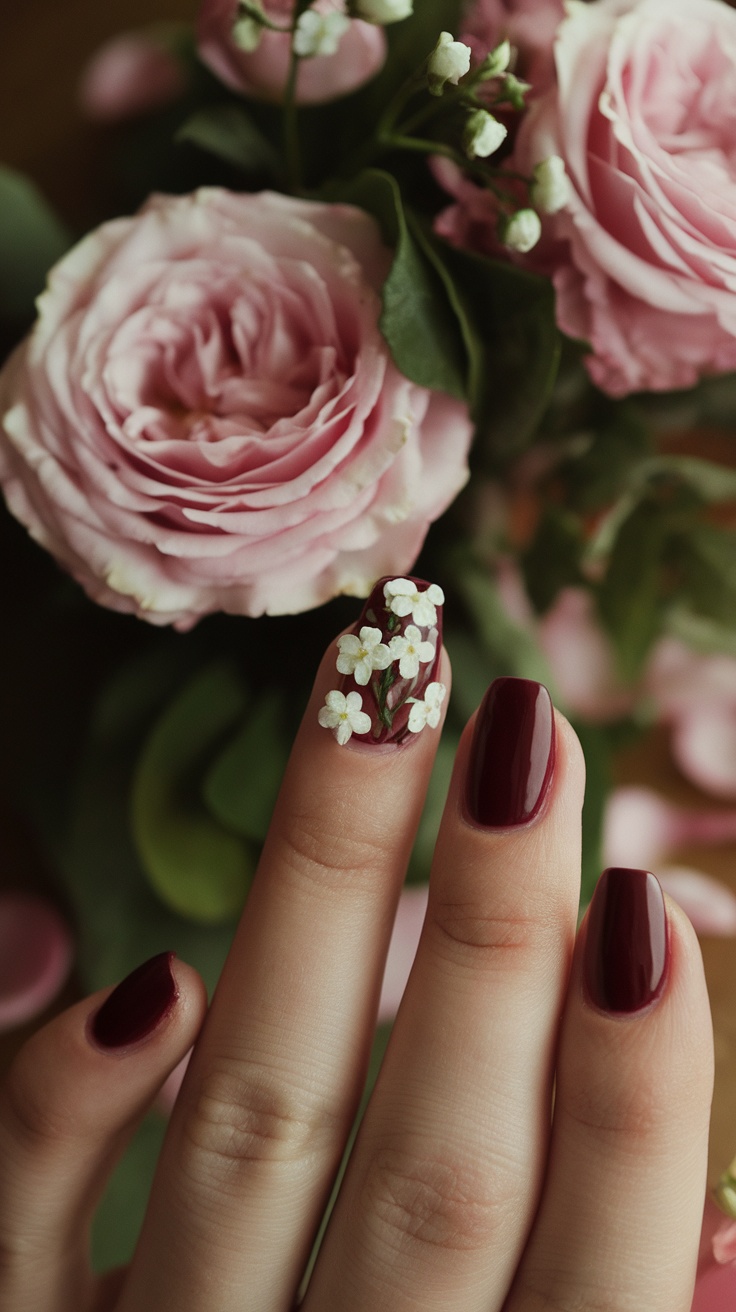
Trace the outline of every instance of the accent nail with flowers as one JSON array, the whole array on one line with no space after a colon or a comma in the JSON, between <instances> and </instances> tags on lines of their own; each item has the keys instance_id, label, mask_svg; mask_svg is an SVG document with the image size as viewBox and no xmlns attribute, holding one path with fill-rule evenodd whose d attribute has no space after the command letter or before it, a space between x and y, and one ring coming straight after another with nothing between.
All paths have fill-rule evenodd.
<instances>
[{"instance_id":1,"label":"accent nail with flowers","mask_svg":"<svg viewBox=\"0 0 736 1312\"><path fill-rule=\"evenodd\" d=\"M319 725L332 730L339 744L345 745L354 733L365 737L365 742L401 744L427 726L434 729L440 723L442 703L446 695L446 687L436 679L441 653L441 608L445 599L441 587L415 578L382 578L375 586L353 631L338 638L337 672L343 676L339 688L329 692L319 715Z\"/></svg>"}]
</instances>

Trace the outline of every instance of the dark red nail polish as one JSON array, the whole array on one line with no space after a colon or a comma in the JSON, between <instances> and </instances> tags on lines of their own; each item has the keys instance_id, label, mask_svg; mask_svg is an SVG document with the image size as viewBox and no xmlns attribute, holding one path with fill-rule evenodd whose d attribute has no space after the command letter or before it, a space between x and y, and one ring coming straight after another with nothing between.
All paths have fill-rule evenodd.
<instances>
[{"instance_id":1,"label":"dark red nail polish","mask_svg":"<svg viewBox=\"0 0 736 1312\"><path fill-rule=\"evenodd\" d=\"M175 953L165 952L151 958L133 971L111 993L91 1021L90 1030L93 1039L102 1047L115 1048L139 1042L150 1034L172 1010L178 996L178 991L171 967Z\"/></svg>"},{"instance_id":2,"label":"dark red nail polish","mask_svg":"<svg viewBox=\"0 0 736 1312\"><path fill-rule=\"evenodd\" d=\"M413 577L386 576L375 585L352 632L338 638L335 683L319 713L319 724L332 730L339 745L346 745L355 733L357 742L400 745L415 738L426 727L438 727L446 688L437 678L441 656L443 592L439 586Z\"/></svg>"},{"instance_id":3,"label":"dark red nail polish","mask_svg":"<svg viewBox=\"0 0 736 1312\"><path fill-rule=\"evenodd\" d=\"M629 1013L637 1011L652 1002L663 990L669 956L667 916L662 890L654 874L644 870L609 867L600 877L589 909L583 967L585 985L592 1004L605 1011Z\"/></svg>"},{"instance_id":4,"label":"dark red nail polish","mask_svg":"<svg viewBox=\"0 0 736 1312\"><path fill-rule=\"evenodd\" d=\"M535 681L502 676L491 684L478 711L468 767L466 793L467 808L472 819L483 825L499 827L516 826L532 820L541 808L553 774L555 754L554 712L547 688Z\"/></svg>"}]
</instances>

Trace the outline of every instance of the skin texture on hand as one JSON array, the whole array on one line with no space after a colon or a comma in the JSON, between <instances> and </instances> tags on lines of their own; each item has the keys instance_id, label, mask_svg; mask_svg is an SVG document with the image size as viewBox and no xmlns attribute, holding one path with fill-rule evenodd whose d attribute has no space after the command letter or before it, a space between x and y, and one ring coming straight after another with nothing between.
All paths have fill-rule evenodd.
<instances>
[{"instance_id":1,"label":"skin texture on hand","mask_svg":"<svg viewBox=\"0 0 736 1312\"><path fill-rule=\"evenodd\" d=\"M461 738L435 853L424 925L393 1033L302 1303L307 1312L347 1307L354 1312L538 1312L549 1307L616 1306L690 1312L703 1202L713 1054L708 1005L697 941L687 920L647 871L609 871L583 924L577 929L584 766L578 739L538 684L504 679L493 686ZM209 1011L203 984L191 967L163 952L117 987L80 1002L37 1033L21 1051L0 1097L0 1306L12 1312L242 1312L244 1299L259 1312L291 1312L360 1102L394 918L448 700L429 706L425 666L450 693L448 657L421 648L441 601L429 584L395 575L387 578L401 624L369 636L362 619L326 652L292 753L255 881ZM194 1043L175 1105L132 1267L97 1285L88 1272L87 1226L107 1173L137 1120ZM380 680L377 707L403 662L421 710L402 742L338 731L320 715L341 677L354 681L344 699Z\"/></svg>"}]
</instances>

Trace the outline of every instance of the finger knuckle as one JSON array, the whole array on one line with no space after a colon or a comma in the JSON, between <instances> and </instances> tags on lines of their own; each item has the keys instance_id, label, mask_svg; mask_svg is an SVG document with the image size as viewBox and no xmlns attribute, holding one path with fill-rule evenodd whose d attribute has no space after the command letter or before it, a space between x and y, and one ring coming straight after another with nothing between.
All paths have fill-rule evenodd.
<instances>
[{"instance_id":1,"label":"finger knuckle","mask_svg":"<svg viewBox=\"0 0 736 1312\"><path fill-rule=\"evenodd\" d=\"M204 1075L184 1125L183 1171L196 1185L237 1190L243 1173L263 1168L294 1167L310 1159L333 1126L336 1114L315 1095L289 1085L284 1079L261 1067L248 1067L239 1062L218 1064Z\"/></svg>"},{"instance_id":2,"label":"finger knuckle","mask_svg":"<svg viewBox=\"0 0 736 1312\"><path fill-rule=\"evenodd\" d=\"M310 895L322 893L329 897L351 886L364 887L373 874L381 875L392 858L393 846L389 838L384 838L374 825L362 833L354 808L347 814L337 807L329 811L291 810L285 832L285 842L279 857L284 876L293 878L301 885L308 884Z\"/></svg>"},{"instance_id":3,"label":"finger knuckle","mask_svg":"<svg viewBox=\"0 0 736 1312\"><path fill-rule=\"evenodd\" d=\"M392 1249L452 1252L471 1251L486 1247L498 1223L499 1199L491 1197L476 1167L469 1163L454 1163L432 1154L421 1154L387 1146L378 1151L369 1166L363 1198L369 1225L379 1229L382 1239Z\"/></svg>"},{"instance_id":4,"label":"finger knuckle","mask_svg":"<svg viewBox=\"0 0 736 1312\"><path fill-rule=\"evenodd\" d=\"M522 964L543 950L547 927L544 922L526 915L523 911L505 913L498 908L488 909L475 903L445 900L434 906L430 927L437 952L454 966L467 966L474 970L479 968L496 969L503 964L504 968L517 957Z\"/></svg>"}]
</instances>

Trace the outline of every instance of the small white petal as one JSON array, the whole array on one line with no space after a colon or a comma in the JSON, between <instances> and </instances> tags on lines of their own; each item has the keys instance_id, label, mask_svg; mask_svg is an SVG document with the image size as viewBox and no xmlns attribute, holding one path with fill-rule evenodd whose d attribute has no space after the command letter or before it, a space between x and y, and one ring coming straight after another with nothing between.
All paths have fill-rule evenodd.
<instances>
[{"instance_id":1,"label":"small white petal","mask_svg":"<svg viewBox=\"0 0 736 1312\"><path fill-rule=\"evenodd\" d=\"M424 703L419 702L412 705L411 708L408 721L408 729L412 732L416 733L421 731L425 726L427 722L427 713Z\"/></svg>"}]
</instances>

